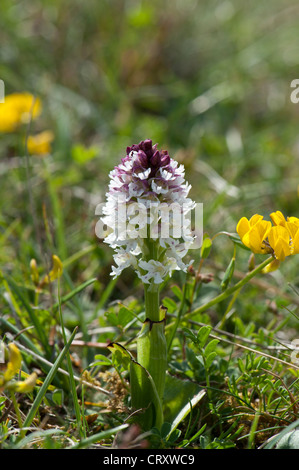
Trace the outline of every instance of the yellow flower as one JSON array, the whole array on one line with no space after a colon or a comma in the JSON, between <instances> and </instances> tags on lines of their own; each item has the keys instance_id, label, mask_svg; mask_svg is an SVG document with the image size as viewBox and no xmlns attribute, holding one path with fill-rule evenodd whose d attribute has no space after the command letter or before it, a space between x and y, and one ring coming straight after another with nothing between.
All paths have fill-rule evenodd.
<instances>
[{"instance_id":1,"label":"yellow flower","mask_svg":"<svg viewBox=\"0 0 299 470\"><path fill-rule=\"evenodd\" d=\"M256 214L249 220L245 217L241 218L237 226L237 231L243 243L255 253L272 253L278 262L283 261L288 255L299 254L299 219L295 217L288 217L286 220L284 216L279 210L270 214L271 219L274 225L272 226L271 222L264 221L262 216ZM267 267L267 272L278 268L279 263L273 263L272 266Z\"/></svg>"},{"instance_id":2,"label":"yellow flower","mask_svg":"<svg viewBox=\"0 0 299 470\"><path fill-rule=\"evenodd\" d=\"M35 259L31 259L30 264L31 278L33 282L36 286L39 284L39 274L36 261Z\"/></svg>"},{"instance_id":3,"label":"yellow flower","mask_svg":"<svg viewBox=\"0 0 299 470\"><path fill-rule=\"evenodd\" d=\"M28 123L30 119L34 119L40 115L41 111L41 103L38 97L35 99L33 95L29 93L25 92L23 93L14 93L9 95L5 97L5 102L0 104L0 132L11 132L15 131L17 127L21 124Z\"/></svg>"},{"instance_id":4,"label":"yellow flower","mask_svg":"<svg viewBox=\"0 0 299 470\"><path fill-rule=\"evenodd\" d=\"M279 241L275 239L279 236L283 238L284 242L278 243L282 252L287 256L291 254L299 254L299 219L295 217L287 217L287 221L281 212L277 210L277 212L270 214L270 216L275 226L280 226L285 227L288 232L290 238L288 242L289 246L289 249L283 247L287 240L287 236L285 231L280 230L274 234L275 242L276 243ZM269 240L270 244L271 244L270 238ZM276 257L277 255L276 251L275 253ZM274 240L271 241L274 243ZM274 252L275 250L273 246Z\"/></svg>"},{"instance_id":5,"label":"yellow flower","mask_svg":"<svg viewBox=\"0 0 299 470\"><path fill-rule=\"evenodd\" d=\"M249 220L245 217L242 217L238 223L236 229L244 245L251 249L255 253L260 253L264 254L272 251L265 241L271 228L271 222L269 221L263 220L263 216L256 214Z\"/></svg>"},{"instance_id":6,"label":"yellow flower","mask_svg":"<svg viewBox=\"0 0 299 470\"><path fill-rule=\"evenodd\" d=\"M55 281L56 279L60 278L63 272L63 266L61 261L57 255L53 255L52 258L53 263L53 267L51 271L50 270L49 275L44 276L44 277L39 285L39 287L43 287L51 282Z\"/></svg>"},{"instance_id":7,"label":"yellow flower","mask_svg":"<svg viewBox=\"0 0 299 470\"><path fill-rule=\"evenodd\" d=\"M47 130L46 130L34 136L29 136L27 140L27 148L29 153L31 154L42 155L49 154L51 151L51 143L54 139L54 135L51 131Z\"/></svg>"}]
</instances>

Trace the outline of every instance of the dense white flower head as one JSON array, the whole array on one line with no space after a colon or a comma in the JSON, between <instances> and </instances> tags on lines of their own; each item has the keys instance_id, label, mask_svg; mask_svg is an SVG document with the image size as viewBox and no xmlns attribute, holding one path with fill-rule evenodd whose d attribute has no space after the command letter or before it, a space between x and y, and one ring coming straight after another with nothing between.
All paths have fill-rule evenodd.
<instances>
[{"instance_id":1,"label":"dense white flower head","mask_svg":"<svg viewBox=\"0 0 299 470\"><path fill-rule=\"evenodd\" d=\"M188 196L191 187L185 180L185 173L184 166L171 158L166 150L158 151L156 145L152 145L152 140L146 140L127 148L127 155L121 161L110 173L110 179L109 190L106 195L106 203L103 209L102 221L107 227L107 235L104 241L110 245L115 251L114 259L116 264L112 269L112 276L117 277L126 267L133 267L142 281L147 284L161 284L166 277L171 274L173 270L181 270L186 271L189 265L184 263L183 259L194 240L194 235L191 229L191 212L196 204ZM155 247L154 251L150 248Z\"/></svg>"}]
</instances>

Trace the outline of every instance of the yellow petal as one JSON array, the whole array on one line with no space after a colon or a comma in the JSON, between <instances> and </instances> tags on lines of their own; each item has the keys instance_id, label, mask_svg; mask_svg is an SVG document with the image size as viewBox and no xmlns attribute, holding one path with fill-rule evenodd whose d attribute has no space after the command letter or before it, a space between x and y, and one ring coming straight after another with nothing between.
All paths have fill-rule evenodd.
<instances>
[{"instance_id":1,"label":"yellow petal","mask_svg":"<svg viewBox=\"0 0 299 470\"><path fill-rule=\"evenodd\" d=\"M299 228L299 219L297 217L291 216L293 217L288 217L288 222L290 222L298 226Z\"/></svg>"},{"instance_id":2,"label":"yellow petal","mask_svg":"<svg viewBox=\"0 0 299 470\"><path fill-rule=\"evenodd\" d=\"M264 274L272 272L278 269L280 265L280 260L277 259L273 259L266 267L262 269L262 273L264 273Z\"/></svg>"},{"instance_id":3,"label":"yellow petal","mask_svg":"<svg viewBox=\"0 0 299 470\"><path fill-rule=\"evenodd\" d=\"M53 263L53 267L51 271L50 270L49 275L46 275L42 280L39 286L42 287L57 279L61 277L63 270L63 266L61 261L57 255L53 255L52 257Z\"/></svg>"},{"instance_id":4,"label":"yellow petal","mask_svg":"<svg viewBox=\"0 0 299 470\"><path fill-rule=\"evenodd\" d=\"M31 277L32 280L35 285L38 285L39 281L39 274L36 261L35 259L31 259L30 263Z\"/></svg>"},{"instance_id":5,"label":"yellow petal","mask_svg":"<svg viewBox=\"0 0 299 470\"><path fill-rule=\"evenodd\" d=\"M299 231L298 229L295 235L292 240L293 245L293 249L292 254L299 254Z\"/></svg>"},{"instance_id":6,"label":"yellow petal","mask_svg":"<svg viewBox=\"0 0 299 470\"><path fill-rule=\"evenodd\" d=\"M279 225L285 226L286 222L284 215L279 211L277 211L272 213L271 212L270 216L272 220L273 224L278 226Z\"/></svg>"},{"instance_id":7,"label":"yellow petal","mask_svg":"<svg viewBox=\"0 0 299 470\"><path fill-rule=\"evenodd\" d=\"M21 393L27 393L31 392L36 384L37 375L34 371L26 380L22 381L19 381L15 383L15 391Z\"/></svg>"},{"instance_id":8,"label":"yellow petal","mask_svg":"<svg viewBox=\"0 0 299 470\"><path fill-rule=\"evenodd\" d=\"M275 256L278 260L283 261L285 257L290 255L291 253L290 239L290 235L287 229L281 225L273 226L268 235L269 243L273 250L274 250Z\"/></svg>"},{"instance_id":9,"label":"yellow petal","mask_svg":"<svg viewBox=\"0 0 299 470\"><path fill-rule=\"evenodd\" d=\"M262 242L264 240L267 238L268 234L271 229L272 226L270 221L261 220L257 222L254 227L258 232Z\"/></svg>"},{"instance_id":10,"label":"yellow petal","mask_svg":"<svg viewBox=\"0 0 299 470\"><path fill-rule=\"evenodd\" d=\"M249 221L250 226L253 226L254 225L263 219L263 216L259 215L260 214L256 214L252 216Z\"/></svg>"},{"instance_id":11,"label":"yellow petal","mask_svg":"<svg viewBox=\"0 0 299 470\"><path fill-rule=\"evenodd\" d=\"M251 217L250 221L245 217L241 218L238 224L236 229L244 245L251 249L255 253L267 253L266 247L264 243L270 230L272 226L270 221L264 221L262 215L256 214Z\"/></svg>"},{"instance_id":12,"label":"yellow petal","mask_svg":"<svg viewBox=\"0 0 299 470\"><path fill-rule=\"evenodd\" d=\"M246 217L242 217L239 221L237 225L236 230L240 237L242 239L247 232L249 231L250 227L248 219Z\"/></svg>"},{"instance_id":13,"label":"yellow petal","mask_svg":"<svg viewBox=\"0 0 299 470\"><path fill-rule=\"evenodd\" d=\"M61 261L58 256L54 255L52 256L53 264L53 268L50 272L49 274L50 280L51 282L55 280L60 277L61 277L63 270L63 266Z\"/></svg>"},{"instance_id":14,"label":"yellow petal","mask_svg":"<svg viewBox=\"0 0 299 470\"><path fill-rule=\"evenodd\" d=\"M250 230L249 235L249 241L251 249L256 253L261 253L262 251L262 245L263 239L261 238L259 230L257 226L255 226Z\"/></svg>"},{"instance_id":15,"label":"yellow petal","mask_svg":"<svg viewBox=\"0 0 299 470\"><path fill-rule=\"evenodd\" d=\"M7 382L13 378L17 373L21 367L22 359L20 351L14 343L10 343L8 346L9 352L9 361L7 365L6 371L4 373L4 380Z\"/></svg>"},{"instance_id":16,"label":"yellow petal","mask_svg":"<svg viewBox=\"0 0 299 470\"><path fill-rule=\"evenodd\" d=\"M258 231L256 227L253 227L246 233L242 239L242 242L255 253L263 253L262 246L262 241Z\"/></svg>"}]
</instances>

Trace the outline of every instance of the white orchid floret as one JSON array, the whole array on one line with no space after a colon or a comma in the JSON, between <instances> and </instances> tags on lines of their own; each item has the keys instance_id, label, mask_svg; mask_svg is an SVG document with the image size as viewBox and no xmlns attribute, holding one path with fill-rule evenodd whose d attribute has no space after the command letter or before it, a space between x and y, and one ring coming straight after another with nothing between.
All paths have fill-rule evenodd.
<instances>
[{"instance_id":1,"label":"white orchid floret","mask_svg":"<svg viewBox=\"0 0 299 470\"><path fill-rule=\"evenodd\" d=\"M164 264L158 261L153 259L148 261L140 260L138 264L139 268L144 272L142 273L138 273L139 278L141 279L143 283L148 284L152 282L155 284L161 284L166 276L172 273L173 270L177 269L176 261L172 258L168 258Z\"/></svg>"},{"instance_id":2,"label":"white orchid floret","mask_svg":"<svg viewBox=\"0 0 299 470\"><path fill-rule=\"evenodd\" d=\"M129 252L123 249L120 249L113 257L117 267L113 266L112 267L112 271L111 275L115 276L114 277L114 278L118 277L123 270L128 267L131 266L136 270L138 265L137 261L136 256Z\"/></svg>"},{"instance_id":3,"label":"white orchid floret","mask_svg":"<svg viewBox=\"0 0 299 470\"><path fill-rule=\"evenodd\" d=\"M137 177L138 179L143 180L147 179L151 171L151 170L149 167L147 170L134 173L133 172L133 176Z\"/></svg>"}]
</instances>

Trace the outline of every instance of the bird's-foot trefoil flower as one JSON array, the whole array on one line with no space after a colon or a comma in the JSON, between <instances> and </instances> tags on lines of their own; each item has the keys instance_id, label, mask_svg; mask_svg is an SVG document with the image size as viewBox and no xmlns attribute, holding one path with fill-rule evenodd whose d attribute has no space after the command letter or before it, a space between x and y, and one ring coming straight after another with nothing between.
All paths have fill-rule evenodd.
<instances>
[{"instance_id":1,"label":"bird's-foot trefoil flower","mask_svg":"<svg viewBox=\"0 0 299 470\"><path fill-rule=\"evenodd\" d=\"M265 254L266 253L270 253L271 251L266 241L269 232L271 228L271 221L265 221L261 215L255 214L249 220L245 217L242 217L238 223L236 229L244 245L251 249L252 252Z\"/></svg>"},{"instance_id":2,"label":"bird's-foot trefoil flower","mask_svg":"<svg viewBox=\"0 0 299 470\"><path fill-rule=\"evenodd\" d=\"M246 217L242 217L238 223L236 229L244 245L248 247L254 253L263 253L261 254L271 253L276 261L284 261L287 256L293 255L299 253L299 219L295 217L289 217L285 218L281 211L277 211L270 214L271 221L265 221L261 215L255 214L249 221ZM278 267L279 263L275 263L275 266Z\"/></svg>"}]
</instances>

